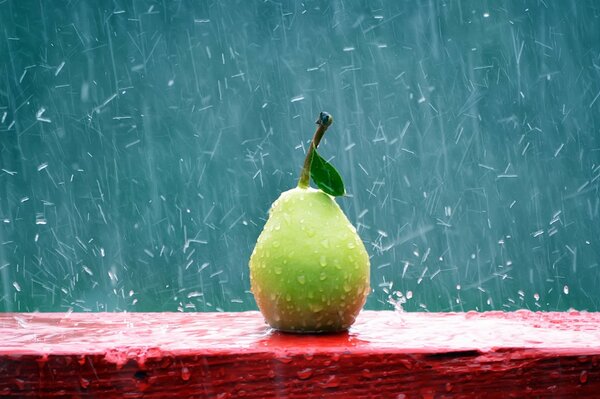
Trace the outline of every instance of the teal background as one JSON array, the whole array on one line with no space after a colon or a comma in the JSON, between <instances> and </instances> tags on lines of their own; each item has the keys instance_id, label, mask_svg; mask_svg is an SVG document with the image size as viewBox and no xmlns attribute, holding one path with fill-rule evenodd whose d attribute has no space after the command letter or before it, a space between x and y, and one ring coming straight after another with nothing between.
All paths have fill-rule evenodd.
<instances>
[{"instance_id":1,"label":"teal background","mask_svg":"<svg viewBox=\"0 0 600 399\"><path fill-rule=\"evenodd\" d=\"M280 193L295 185L318 111L328 110L335 120L319 150L343 175L349 196L337 200L358 229L371 256L373 290L366 308L389 310L406 298L403 309L419 311L508 310L524 308L544 310L599 309L600 209L600 7L596 1L173 1L49 1L0 0L0 311L237 311L257 308L249 291L247 262L270 206Z\"/></svg>"}]
</instances>

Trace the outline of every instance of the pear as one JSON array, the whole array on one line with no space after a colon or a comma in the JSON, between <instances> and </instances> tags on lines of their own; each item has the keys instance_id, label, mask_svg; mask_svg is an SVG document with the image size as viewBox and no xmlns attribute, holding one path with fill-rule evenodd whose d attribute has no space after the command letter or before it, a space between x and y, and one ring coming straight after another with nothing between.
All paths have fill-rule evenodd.
<instances>
[{"instance_id":1,"label":"pear","mask_svg":"<svg viewBox=\"0 0 600 399\"><path fill-rule=\"evenodd\" d=\"M318 128L308 153L298 187L283 192L270 208L268 219L253 251L249 262L251 287L259 309L270 326L281 331L306 333L317 332L335 332L347 330L352 324L363 306L370 289L369 281L370 267L369 256L362 241L332 195L322 190L309 187L308 180L311 165L315 166L316 148L323 134L332 121L330 115L321 112ZM335 182L318 180L316 184L331 192ZM312 175L314 181L317 174Z\"/></svg>"}]
</instances>

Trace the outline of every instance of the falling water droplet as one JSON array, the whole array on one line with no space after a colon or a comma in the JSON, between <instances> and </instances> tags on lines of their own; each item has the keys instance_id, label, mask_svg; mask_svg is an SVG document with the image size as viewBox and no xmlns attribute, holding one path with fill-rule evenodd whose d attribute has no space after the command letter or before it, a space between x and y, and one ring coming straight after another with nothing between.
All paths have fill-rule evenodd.
<instances>
[{"instance_id":1,"label":"falling water droplet","mask_svg":"<svg viewBox=\"0 0 600 399\"><path fill-rule=\"evenodd\" d=\"M301 275L297 277L297 280L299 284L304 285L306 281L306 279L304 275Z\"/></svg>"},{"instance_id":2,"label":"falling water droplet","mask_svg":"<svg viewBox=\"0 0 600 399\"><path fill-rule=\"evenodd\" d=\"M570 294L569 293L569 288L566 284L563 288L563 293L566 295Z\"/></svg>"},{"instance_id":3,"label":"falling water droplet","mask_svg":"<svg viewBox=\"0 0 600 399\"><path fill-rule=\"evenodd\" d=\"M320 265L323 267L327 266L327 261L326 257L322 255L320 258Z\"/></svg>"}]
</instances>

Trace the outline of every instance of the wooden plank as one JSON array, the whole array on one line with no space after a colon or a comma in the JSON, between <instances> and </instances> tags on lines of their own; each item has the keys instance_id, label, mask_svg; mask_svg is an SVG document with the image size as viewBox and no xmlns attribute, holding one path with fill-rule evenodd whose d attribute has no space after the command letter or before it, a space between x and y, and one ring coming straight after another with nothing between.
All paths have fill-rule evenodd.
<instances>
[{"instance_id":1,"label":"wooden plank","mask_svg":"<svg viewBox=\"0 0 600 399\"><path fill-rule=\"evenodd\" d=\"M228 313L140 313L0 314L0 397L150 397L268 398L273 397L405 398L484 397L600 397L600 313L571 312L567 313L499 312L475 313L405 313L364 311L348 333L332 335L292 335L269 330L258 312Z\"/></svg>"}]
</instances>

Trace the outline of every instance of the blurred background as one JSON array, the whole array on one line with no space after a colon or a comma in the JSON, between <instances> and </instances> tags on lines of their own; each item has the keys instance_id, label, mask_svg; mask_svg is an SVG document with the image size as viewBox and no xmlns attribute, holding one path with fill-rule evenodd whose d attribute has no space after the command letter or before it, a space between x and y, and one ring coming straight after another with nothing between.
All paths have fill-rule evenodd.
<instances>
[{"instance_id":1,"label":"blurred background","mask_svg":"<svg viewBox=\"0 0 600 399\"><path fill-rule=\"evenodd\" d=\"M284 191L295 186L319 110L330 111L335 120L320 147L320 153L339 169L349 194L338 201L363 238L372 261L372 290L366 308L423 311L600 309L600 4L596 1L237 1L115 0L111 2L0 0L0 311L236 311L257 309L249 289L248 260L272 202Z\"/></svg>"}]
</instances>

